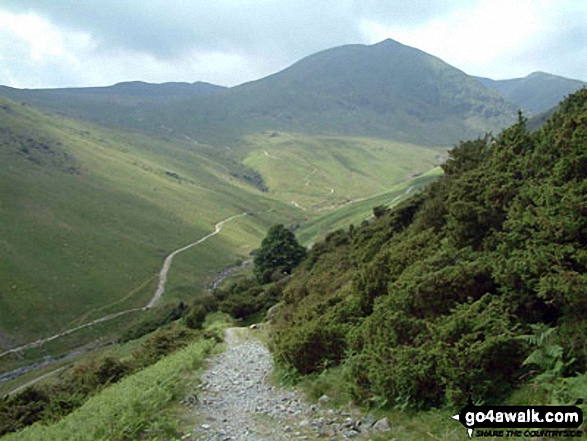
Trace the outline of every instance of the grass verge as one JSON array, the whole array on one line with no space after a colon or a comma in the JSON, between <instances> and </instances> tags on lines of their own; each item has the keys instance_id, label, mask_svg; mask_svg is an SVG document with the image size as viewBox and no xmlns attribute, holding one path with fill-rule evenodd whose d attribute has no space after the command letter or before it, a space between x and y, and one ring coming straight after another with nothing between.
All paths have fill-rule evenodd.
<instances>
[{"instance_id":1,"label":"grass verge","mask_svg":"<svg viewBox=\"0 0 587 441\"><path fill-rule=\"evenodd\" d=\"M202 367L206 358L212 351L218 342L214 339L206 339L202 338L189 346L134 374L107 388L99 394L91 398L81 407L55 424L45 425L38 423L14 434L10 434L3 438L8 441L21 440L33 441L38 440L109 440L160 439L176 435L177 423L173 410L173 405L184 396L185 392L197 379L197 370ZM213 323L210 328L219 328L219 323Z\"/></svg>"}]
</instances>

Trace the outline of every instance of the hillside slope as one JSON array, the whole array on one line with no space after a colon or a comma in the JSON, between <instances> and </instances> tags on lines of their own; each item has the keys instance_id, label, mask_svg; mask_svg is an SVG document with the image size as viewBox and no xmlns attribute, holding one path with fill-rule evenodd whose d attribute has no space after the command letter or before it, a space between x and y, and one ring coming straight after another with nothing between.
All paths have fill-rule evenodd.
<instances>
[{"instance_id":1,"label":"hillside slope","mask_svg":"<svg viewBox=\"0 0 587 441\"><path fill-rule=\"evenodd\" d=\"M372 404L422 408L464 404L471 392L475 400L498 404L511 390L531 380L542 401L573 404L587 383L584 373L587 362L587 272L587 203L587 89L570 96L544 127L533 133L527 132L524 119L500 133L494 141L487 139L465 142L453 150L443 168L445 175L424 191L387 212L378 210L378 218L358 226L332 233L322 242L316 243L284 289L283 304L274 322L276 355L281 362L305 375L341 364L346 384L355 398Z\"/></svg>"},{"instance_id":2,"label":"hillside slope","mask_svg":"<svg viewBox=\"0 0 587 441\"><path fill-rule=\"evenodd\" d=\"M254 214L226 227L221 234L175 259L164 301L186 300L200 294L216 272L246 255L260 241L265 228L275 222L296 219L297 211L266 196L255 188L236 178L231 168L212 159L203 145L197 148L189 141L172 143L131 133L119 132L41 112L29 106L2 98L0 102L0 246L0 348L4 349L56 333L90 319L135 306L144 306L155 292L156 276L167 253L213 232L215 223L232 215L249 212Z\"/></svg>"},{"instance_id":3,"label":"hillside slope","mask_svg":"<svg viewBox=\"0 0 587 441\"><path fill-rule=\"evenodd\" d=\"M365 138L313 137L288 133L266 133L243 139L243 150L249 152L242 164L229 149L220 149L188 139L173 139L111 129L41 111L25 103L0 98L0 158L4 166L0 172L0 248L5 251L0 257L0 351L19 346L130 308L146 306L157 288L157 275L167 254L213 233L216 222L244 212L251 213L224 226L222 233L178 255L173 261L162 303L192 300L203 294L215 274L245 257L257 246L266 229L274 223L298 224L321 217L350 201L387 192L435 166L442 154L440 150ZM60 353L85 341L102 338L110 322L94 332L79 333L55 343ZM327 227L352 215L344 210L336 217L326 217L320 225ZM55 351L53 346L30 354L33 359ZM22 364L12 356L2 358L2 369L8 368L4 362Z\"/></svg>"}]
</instances>

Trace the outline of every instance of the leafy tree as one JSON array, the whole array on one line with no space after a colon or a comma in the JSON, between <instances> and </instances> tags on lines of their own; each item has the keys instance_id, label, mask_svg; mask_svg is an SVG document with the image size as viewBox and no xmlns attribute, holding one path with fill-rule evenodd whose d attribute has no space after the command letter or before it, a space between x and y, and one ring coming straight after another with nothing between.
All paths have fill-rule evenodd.
<instances>
[{"instance_id":1,"label":"leafy tree","mask_svg":"<svg viewBox=\"0 0 587 441\"><path fill-rule=\"evenodd\" d=\"M281 223L270 228L266 236L263 240L260 248L254 259L254 274L261 283L268 283L271 279L271 275L275 273L276 271L290 273L292 269L298 265L306 257L306 249L298 243L293 233L287 229Z\"/></svg>"}]
</instances>

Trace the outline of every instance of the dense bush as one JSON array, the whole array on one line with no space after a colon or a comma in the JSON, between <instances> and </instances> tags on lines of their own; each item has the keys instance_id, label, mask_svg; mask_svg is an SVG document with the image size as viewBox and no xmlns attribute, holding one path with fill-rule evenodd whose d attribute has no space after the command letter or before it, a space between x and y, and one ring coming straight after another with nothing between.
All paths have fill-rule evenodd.
<instances>
[{"instance_id":1,"label":"dense bush","mask_svg":"<svg viewBox=\"0 0 587 441\"><path fill-rule=\"evenodd\" d=\"M282 282L277 282L265 284L261 284L255 279L247 279L233 284L226 289L217 289L214 294L221 300L219 304L219 309L237 319L245 319L260 312L265 311L280 300L282 295Z\"/></svg>"},{"instance_id":2,"label":"dense bush","mask_svg":"<svg viewBox=\"0 0 587 441\"><path fill-rule=\"evenodd\" d=\"M167 305L160 307L150 309L142 319L135 324L120 337L119 342L125 342L137 339L154 331L161 327L181 318L187 313L188 307L184 302L180 302L176 305Z\"/></svg>"},{"instance_id":3,"label":"dense bush","mask_svg":"<svg viewBox=\"0 0 587 441\"><path fill-rule=\"evenodd\" d=\"M470 392L478 400L497 400L519 384L520 378L531 379L529 363L523 364L533 350L522 337L540 324L556 330L563 368L554 374L556 384L574 384L571 376L585 371L587 364L587 164L587 89L570 96L544 127L534 133L527 132L524 117L494 138L488 137L458 144L443 167L445 175L423 192L390 210L377 207L374 219L358 227L330 234L324 242L317 243L284 289L284 304L274 321L275 354L279 361L303 374L318 372L341 362L350 374L348 385L355 397L381 404L423 407L463 403ZM534 364L532 370L541 373L548 367Z\"/></svg>"},{"instance_id":4,"label":"dense bush","mask_svg":"<svg viewBox=\"0 0 587 441\"><path fill-rule=\"evenodd\" d=\"M188 313L187 313L185 318L186 326L191 329L202 329L205 320L207 312L204 306L200 305L195 305L190 308Z\"/></svg>"}]
</instances>

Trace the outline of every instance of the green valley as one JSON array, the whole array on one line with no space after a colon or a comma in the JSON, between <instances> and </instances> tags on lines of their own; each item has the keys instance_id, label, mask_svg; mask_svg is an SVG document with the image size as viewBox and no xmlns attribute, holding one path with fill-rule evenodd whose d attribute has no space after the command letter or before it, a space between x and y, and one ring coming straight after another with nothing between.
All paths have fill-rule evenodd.
<instances>
[{"instance_id":1,"label":"green valley","mask_svg":"<svg viewBox=\"0 0 587 441\"><path fill-rule=\"evenodd\" d=\"M243 161L244 164L258 171L269 188L271 195L304 211L325 213L350 202L386 191L400 182L407 181L440 163L447 149L442 147L433 148L369 138L309 136L305 135L279 132L272 132L261 135L245 137L245 142L254 147Z\"/></svg>"},{"instance_id":2,"label":"green valley","mask_svg":"<svg viewBox=\"0 0 587 441\"><path fill-rule=\"evenodd\" d=\"M545 74L499 81L473 77L427 53L389 39L373 45L352 44L321 51L267 77L229 88L206 83L165 83L125 82L106 87L27 89L0 88L0 392L14 394L0 403L0 434L29 428L9 439L43 439L45 424L51 424L51 439L61 439L68 430L83 431L87 420L89 439L129 439L178 435L173 407L187 391L184 379L195 389L194 373L222 340L225 326L246 326L267 319L261 339L270 339L277 376L306 388L316 400L325 392L379 412L394 412L405 427L415 423L404 411L429 411L438 426L449 425L435 413L465 404L468 393L488 402L516 402L521 395L536 403L568 403L572 386L585 391L586 341L585 298L586 89L573 94L555 113L555 103L583 83ZM522 112L515 123L518 106L538 114L528 125Z\"/></svg>"},{"instance_id":3,"label":"green valley","mask_svg":"<svg viewBox=\"0 0 587 441\"><path fill-rule=\"evenodd\" d=\"M214 240L214 245L199 247L200 259L189 253L177 259L175 268L183 277L172 275L167 290L169 299L177 300L184 284L191 284L190 297L202 292L214 273L238 259L245 258L262 236L264 229L278 220L294 220L297 214L294 208L271 199L230 174L226 167L210 159L187 141L171 143L137 134L118 132L42 113L28 106L2 99L0 124L2 165L0 216L2 220L1 303L2 345L4 349L71 327L85 320L127 308L145 305L154 292L155 278L166 254L213 231L215 222L246 211L252 214Z\"/></svg>"},{"instance_id":4,"label":"green valley","mask_svg":"<svg viewBox=\"0 0 587 441\"><path fill-rule=\"evenodd\" d=\"M263 132L240 139L232 156L220 148L186 139L164 138L100 126L41 111L24 103L2 99L0 126L2 137L2 203L0 208L3 253L0 285L2 290L0 319L3 351L16 347L118 312L146 306L155 291L162 262L167 254L213 232L215 223L237 214L248 213L223 227L221 234L174 257L162 303L192 302L205 293L216 272L247 258L271 225L278 222L314 229L307 239L313 238L342 223L351 221L359 206L361 213L370 212L371 197L390 193L387 203L407 190L411 181L441 162L446 147L424 147L372 138L326 137L283 132ZM100 333L83 330L27 353L25 364L45 354L58 355L100 338ZM138 312L97 326L108 340L142 315ZM14 355L2 357L5 368L22 364Z\"/></svg>"}]
</instances>

